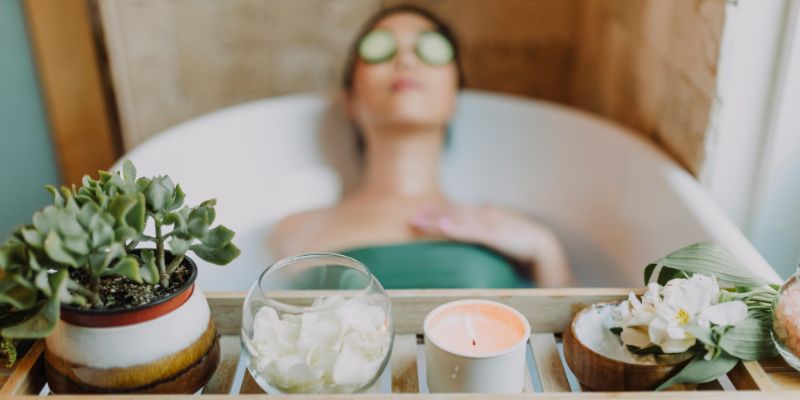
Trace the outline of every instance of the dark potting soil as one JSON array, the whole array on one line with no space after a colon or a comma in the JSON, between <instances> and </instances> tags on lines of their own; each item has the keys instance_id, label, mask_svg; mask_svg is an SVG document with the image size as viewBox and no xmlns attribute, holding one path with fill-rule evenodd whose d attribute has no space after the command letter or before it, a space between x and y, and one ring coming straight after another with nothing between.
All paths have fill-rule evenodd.
<instances>
[{"instance_id":1,"label":"dark potting soil","mask_svg":"<svg viewBox=\"0 0 800 400\"><path fill-rule=\"evenodd\" d=\"M191 272L186 266L181 265L171 274L169 286L165 288L159 284L152 286L145 283L138 283L122 276L108 276L100 279L100 297L106 309L125 309L148 304L173 294L189 279ZM71 279L89 288L88 276L83 270L72 270L70 274ZM90 303L85 309L92 308Z\"/></svg>"}]
</instances>

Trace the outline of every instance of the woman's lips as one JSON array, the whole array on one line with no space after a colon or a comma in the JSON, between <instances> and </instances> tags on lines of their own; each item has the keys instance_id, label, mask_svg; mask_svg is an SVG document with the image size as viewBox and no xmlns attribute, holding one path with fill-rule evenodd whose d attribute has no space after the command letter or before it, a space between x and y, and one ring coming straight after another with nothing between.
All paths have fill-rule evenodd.
<instances>
[{"instance_id":1,"label":"woman's lips","mask_svg":"<svg viewBox=\"0 0 800 400\"><path fill-rule=\"evenodd\" d=\"M422 85L417 81L413 79L407 78L402 78L394 81L391 85L391 92L397 92L407 90L418 90L422 89Z\"/></svg>"}]
</instances>

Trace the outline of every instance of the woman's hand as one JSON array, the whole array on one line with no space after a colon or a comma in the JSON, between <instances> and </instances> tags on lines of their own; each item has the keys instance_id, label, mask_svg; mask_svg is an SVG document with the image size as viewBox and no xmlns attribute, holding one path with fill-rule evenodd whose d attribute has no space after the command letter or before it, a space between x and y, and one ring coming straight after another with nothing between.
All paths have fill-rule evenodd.
<instances>
[{"instance_id":1,"label":"woman's hand","mask_svg":"<svg viewBox=\"0 0 800 400\"><path fill-rule=\"evenodd\" d=\"M478 244L486 246L532 268L532 277L537 284L546 287L569 285L572 281L572 275L563 250L557 238L551 230L520 213L490 205L438 205L421 208L411 219L411 225L420 232L429 235L441 235L451 240Z\"/></svg>"}]
</instances>

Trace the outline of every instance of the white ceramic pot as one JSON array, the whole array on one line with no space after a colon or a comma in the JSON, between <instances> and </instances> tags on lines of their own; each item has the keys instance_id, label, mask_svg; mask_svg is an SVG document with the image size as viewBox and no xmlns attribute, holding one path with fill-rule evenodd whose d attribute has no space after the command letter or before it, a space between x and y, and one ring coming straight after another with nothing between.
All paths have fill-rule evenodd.
<instances>
[{"instance_id":1,"label":"white ceramic pot","mask_svg":"<svg viewBox=\"0 0 800 400\"><path fill-rule=\"evenodd\" d=\"M186 257L186 265L191 267L191 276L178 292L152 303L127 310L80 310L63 305L60 319L55 330L46 340L45 362L47 380L51 390L56 393L195 393L208 381L218 366L220 356L219 341L206 298L194 282L197 275L196 264Z\"/></svg>"}]
</instances>

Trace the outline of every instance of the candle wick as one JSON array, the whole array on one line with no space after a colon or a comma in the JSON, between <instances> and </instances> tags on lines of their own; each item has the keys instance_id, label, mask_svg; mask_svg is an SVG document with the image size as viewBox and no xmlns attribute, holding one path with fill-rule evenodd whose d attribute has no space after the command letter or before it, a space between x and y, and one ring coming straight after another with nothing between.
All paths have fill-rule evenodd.
<instances>
[{"instance_id":1,"label":"candle wick","mask_svg":"<svg viewBox=\"0 0 800 400\"><path fill-rule=\"evenodd\" d=\"M468 315L465 322L466 324L466 328L468 336L472 343L473 348L477 345L476 341L477 337L477 333L473 324L472 317L471 319Z\"/></svg>"}]
</instances>

